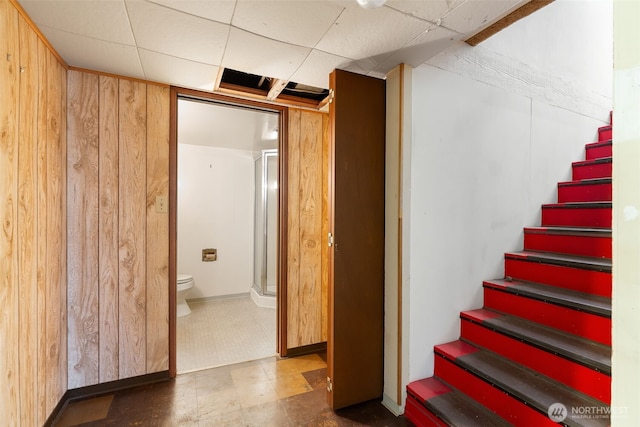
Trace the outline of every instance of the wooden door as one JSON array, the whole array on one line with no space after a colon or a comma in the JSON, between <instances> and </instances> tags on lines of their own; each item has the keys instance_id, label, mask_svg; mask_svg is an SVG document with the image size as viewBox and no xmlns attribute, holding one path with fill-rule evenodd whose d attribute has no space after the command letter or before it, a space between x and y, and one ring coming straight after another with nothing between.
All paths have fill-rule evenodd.
<instances>
[{"instance_id":1,"label":"wooden door","mask_svg":"<svg viewBox=\"0 0 640 427\"><path fill-rule=\"evenodd\" d=\"M328 383L328 402L333 410L380 397L383 391L383 316L384 250L384 176L385 154L385 84L382 80L335 69L330 76L330 86L335 95L330 107L331 150L330 173L330 227L334 240L330 256L329 285Z\"/></svg>"}]
</instances>

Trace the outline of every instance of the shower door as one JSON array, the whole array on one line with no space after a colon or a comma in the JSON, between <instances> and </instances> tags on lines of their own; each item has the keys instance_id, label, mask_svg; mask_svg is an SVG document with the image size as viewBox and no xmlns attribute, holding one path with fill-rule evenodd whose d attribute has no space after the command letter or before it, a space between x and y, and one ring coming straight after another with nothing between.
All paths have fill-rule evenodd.
<instances>
[{"instance_id":1,"label":"shower door","mask_svg":"<svg viewBox=\"0 0 640 427\"><path fill-rule=\"evenodd\" d=\"M255 243L254 252L254 286L260 294L274 296L276 291L277 249L278 193L278 150L264 150L259 158L255 162L255 208L254 239Z\"/></svg>"}]
</instances>

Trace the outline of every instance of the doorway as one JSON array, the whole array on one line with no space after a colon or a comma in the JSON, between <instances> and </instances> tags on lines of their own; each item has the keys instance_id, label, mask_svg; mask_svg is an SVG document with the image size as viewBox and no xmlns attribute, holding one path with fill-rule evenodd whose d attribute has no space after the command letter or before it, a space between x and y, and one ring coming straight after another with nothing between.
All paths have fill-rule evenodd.
<instances>
[{"instance_id":1,"label":"doorway","mask_svg":"<svg viewBox=\"0 0 640 427\"><path fill-rule=\"evenodd\" d=\"M276 310L278 251L278 150L280 146L280 111L267 108L231 103L226 100L178 95L175 100L176 122L172 179L175 183L172 201L175 211L173 253L170 257L173 270L169 277L176 277L175 296L177 314L175 318L172 351L174 372L183 373L263 358L276 355Z\"/></svg>"}]
</instances>

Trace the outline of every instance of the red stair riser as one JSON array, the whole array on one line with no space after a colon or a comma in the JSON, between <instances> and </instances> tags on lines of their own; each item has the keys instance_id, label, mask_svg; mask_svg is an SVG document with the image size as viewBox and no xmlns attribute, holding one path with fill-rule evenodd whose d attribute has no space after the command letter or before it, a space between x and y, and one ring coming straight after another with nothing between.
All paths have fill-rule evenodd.
<instances>
[{"instance_id":1,"label":"red stair riser","mask_svg":"<svg viewBox=\"0 0 640 427\"><path fill-rule=\"evenodd\" d=\"M513 315L583 337L607 345L611 346L611 319L536 300L485 287L484 292L484 307L490 309Z\"/></svg>"},{"instance_id":2,"label":"red stair riser","mask_svg":"<svg viewBox=\"0 0 640 427\"><path fill-rule=\"evenodd\" d=\"M406 417L414 424L418 427L447 427L447 424L443 422L431 413L414 398L408 395L406 400L404 416Z\"/></svg>"},{"instance_id":3,"label":"red stair riser","mask_svg":"<svg viewBox=\"0 0 640 427\"><path fill-rule=\"evenodd\" d=\"M493 411L506 420L514 425L527 426L542 426L557 427L557 424L552 421L549 417L527 406L514 398L507 395L502 391L494 387L472 374L460 368L450 361L446 360L442 357L436 355L435 360L435 376L439 378Z\"/></svg>"},{"instance_id":4,"label":"red stair riser","mask_svg":"<svg viewBox=\"0 0 640 427\"><path fill-rule=\"evenodd\" d=\"M612 177L612 162L606 162L604 163L598 163L590 165L583 165L579 166L574 164L572 167L572 180L576 181L578 180L598 178L607 178Z\"/></svg>"},{"instance_id":5,"label":"red stair riser","mask_svg":"<svg viewBox=\"0 0 640 427\"><path fill-rule=\"evenodd\" d=\"M592 160L600 158L612 157L612 145L610 144L602 145L598 144L598 145L594 144L592 145L588 144L585 149L585 160Z\"/></svg>"},{"instance_id":6,"label":"red stair riser","mask_svg":"<svg viewBox=\"0 0 640 427\"><path fill-rule=\"evenodd\" d=\"M524 237L524 250L544 251L549 252L593 257L608 258L612 258L612 242L610 237L592 236L563 235L555 234L529 233L525 232Z\"/></svg>"},{"instance_id":7,"label":"red stair riser","mask_svg":"<svg viewBox=\"0 0 640 427\"><path fill-rule=\"evenodd\" d=\"M558 287L611 298L611 274L603 272L568 267L507 258L505 260L505 276L530 282L550 285Z\"/></svg>"},{"instance_id":8,"label":"red stair riser","mask_svg":"<svg viewBox=\"0 0 640 427\"><path fill-rule=\"evenodd\" d=\"M589 207L579 208L549 208L542 206L542 227L572 227L595 228L605 228L610 229L612 224L612 212L611 208L593 208Z\"/></svg>"},{"instance_id":9,"label":"red stair riser","mask_svg":"<svg viewBox=\"0 0 640 427\"><path fill-rule=\"evenodd\" d=\"M568 360L501 334L464 319L461 323L461 337L481 347L494 352L554 379L606 403L610 403L611 395L610 396L611 377Z\"/></svg>"},{"instance_id":10,"label":"red stair riser","mask_svg":"<svg viewBox=\"0 0 640 427\"><path fill-rule=\"evenodd\" d=\"M600 141L604 141L612 139L612 128L607 127L603 127L598 130L599 135L598 140Z\"/></svg>"},{"instance_id":11,"label":"red stair riser","mask_svg":"<svg viewBox=\"0 0 640 427\"><path fill-rule=\"evenodd\" d=\"M601 184L577 185L558 185L558 203L577 202L589 202L612 201L612 183L605 183Z\"/></svg>"}]
</instances>

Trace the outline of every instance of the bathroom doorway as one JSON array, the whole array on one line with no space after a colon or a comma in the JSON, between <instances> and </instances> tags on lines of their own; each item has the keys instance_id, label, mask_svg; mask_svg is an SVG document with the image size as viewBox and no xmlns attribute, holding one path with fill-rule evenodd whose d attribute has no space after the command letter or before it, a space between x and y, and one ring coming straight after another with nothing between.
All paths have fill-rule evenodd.
<instances>
[{"instance_id":1,"label":"bathroom doorway","mask_svg":"<svg viewBox=\"0 0 640 427\"><path fill-rule=\"evenodd\" d=\"M241 105L218 99L179 96L177 100L176 194L175 198L176 212L175 266L177 315L175 325L175 367L178 374L277 355L277 306L278 234L280 115L280 111L255 105Z\"/></svg>"}]
</instances>

